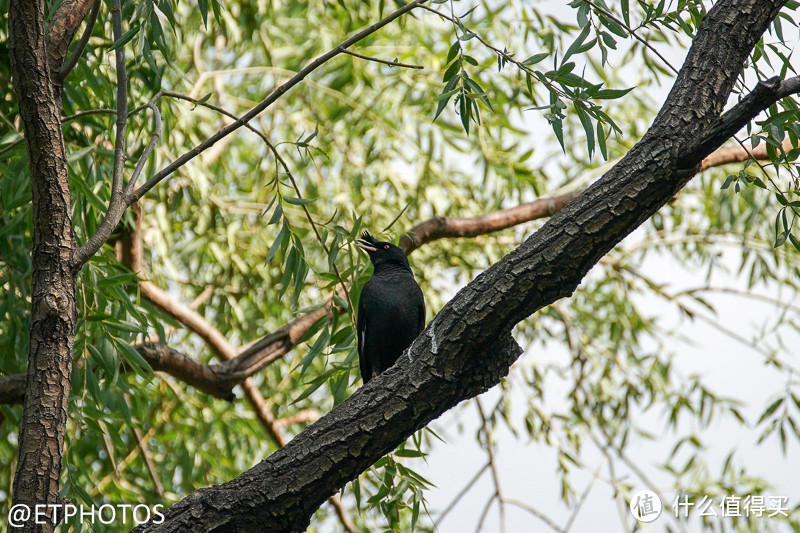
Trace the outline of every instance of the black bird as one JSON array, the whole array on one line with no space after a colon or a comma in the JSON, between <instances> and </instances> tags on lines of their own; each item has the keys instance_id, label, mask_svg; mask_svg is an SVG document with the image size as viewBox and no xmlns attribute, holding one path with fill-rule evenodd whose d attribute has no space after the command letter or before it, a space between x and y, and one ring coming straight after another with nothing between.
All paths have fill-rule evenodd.
<instances>
[{"instance_id":1,"label":"black bird","mask_svg":"<svg viewBox=\"0 0 800 533\"><path fill-rule=\"evenodd\" d=\"M370 280L364 285L359 299L357 324L360 371L364 383L389 368L400 356L424 328L425 308L423 294L414 277L405 254L400 248L388 242L377 241L365 230L357 241L358 246L367 252L374 267L374 272Z\"/></svg>"}]
</instances>

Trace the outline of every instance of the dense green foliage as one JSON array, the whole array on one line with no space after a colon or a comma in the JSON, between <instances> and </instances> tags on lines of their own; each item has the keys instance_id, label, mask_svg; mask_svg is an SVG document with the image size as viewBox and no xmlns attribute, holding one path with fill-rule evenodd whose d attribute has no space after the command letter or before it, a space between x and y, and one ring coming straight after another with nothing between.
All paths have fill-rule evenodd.
<instances>
[{"instance_id":1,"label":"dense green foliage","mask_svg":"<svg viewBox=\"0 0 800 533\"><path fill-rule=\"evenodd\" d=\"M434 215L469 217L584 186L604 162L619 159L642 134L657 108L650 93L675 75L649 46L672 50L687 44L709 4L693 2L618 4L575 0L568 9L546 5L434 3L450 20L419 9L352 47L357 53L424 67L400 68L342 54L328 62L251 123L269 142L243 128L195 159L142 199L145 276L187 305L212 285L216 288L198 309L233 345L246 345L329 300L343 283L352 285L345 312L321 321L301 346L253 377L276 419L309 409L324 413L359 386L351 310L368 275L367 260L351 243L362 227L387 239ZM703 290L677 292L642 267L655 252L716 284L718 271L732 268L744 295L798 302L800 245L792 234L799 207L796 149L786 154L776 148L786 135L800 136L796 101L785 99L741 138L769 144L772 161L734 166L701 174L668 206L600 263L573 296L520 323L515 334L529 349L502 388L500 402L487 413L489 424L511 424L520 438L543 442L559 451L557 471L565 507L575 507L579 494L570 477L588 465L580 458L592 446L625 454L650 434L636 420L643 411L664 420L666 441L697 447L696 455L655 458L673 474L675 490L708 494L757 494L769 486L735 461L706 465L700 446L703 429L720 417L751 424L783 445L800 435L797 351L798 308L777 302L761 330L741 335L759 348L751 353L777 369L773 400L755 418L670 362L678 326L668 324L647 307L659 298L683 312L684 320L718 321ZM93 234L109 202L112 160L116 77L112 47L126 46L130 97L127 174L132 170L152 134L153 113L141 107L164 90L189 95L199 104L163 95L156 100L164 120L164 133L144 172L147 177L231 121L206 103L241 115L313 59L396 7L388 2L238 2L124 2L124 43L113 43L108 5L104 5L85 54L64 86L64 132L73 196L73 215L79 243ZM106 246L80 273L72 397L62 479L63 495L72 501L170 503L203 486L231 479L275 449L240 392L234 404L212 398L168 376L153 374L130 344L153 338L207 363L218 356L197 336L140 296L135 276L117 261L114 247ZM0 365L1 374L25 372L30 281L31 191L8 63L7 0L0 0ZM432 530L432 520L423 506L426 481L409 460L430 450L432 434L424 431L346 488L342 498L364 530ZM536 221L500 233L425 245L410 257L431 317L451 294L537 229ZM757 78L793 73L784 33L796 30L792 3L756 50L738 91L745 94ZM0 406L0 524L7 514L21 406ZM133 430L140 430L166 494L159 496ZM570 393L554 402L543 394L547 380L566 380ZM311 525L326 531L341 526L324 506ZM566 346L567 357L541 358L550 346ZM742 520L723 523L741 530L763 527ZM511 405L525 413L523 426L511 414ZM617 486L624 493L642 480ZM287 426L290 436L305 424ZM136 372L121 372L120 360ZM528 405L513 404L521 393Z\"/></svg>"}]
</instances>

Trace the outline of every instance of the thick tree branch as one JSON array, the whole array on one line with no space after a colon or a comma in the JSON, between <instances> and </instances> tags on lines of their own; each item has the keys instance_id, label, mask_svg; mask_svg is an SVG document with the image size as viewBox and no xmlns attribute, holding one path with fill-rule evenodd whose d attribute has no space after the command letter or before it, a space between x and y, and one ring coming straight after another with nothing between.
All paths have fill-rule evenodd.
<instances>
[{"instance_id":1,"label":"thick tree branch","mask_svg":"<svg viewBox=\"0 0 800 533\"><path fill-rule=\"evenodd\" d=\"M259 389L250 377L244 377L243 381L229 379L230 369L239 374L249 376L292 349L315 322L330 313L330 306L326 306L296 319L242 351L237 358L237 349L215 328L193 309L171 299L168 294L149 281L143 281L140 285L143 297L163 308L177 320L197 333L216 349L225 361L219 365L204 365L178 353L176 357L167 356L159 369L156 363L149 361L153 368L171 373L175 362L184 363L190 378L195 380L194 386L211 394L218 392L226 399L232 399L232 387L241 382L247 398L266 432L279 447L289 442L281 429L290 423L299 423L300 419L293 421L275 419ZM143 247L141 233L142 208L136 203L133 207L134 217L134 228L123 233L128 244L123 252L123 260L131 270L141 275L143 271ZM328 499L344 529L350 533L357 531L345 507L338 496L333 494ZM136 348L146 357L141 348Z\"/></svg>"},{"instance_id":2,"label":"thick tree branch","mask_svg":"<svg viewBox=\"0 0 800 533\"><path fill-rule=\"evenodd\" d=\"M686 171L684 155L692 152L697 164L717 146L705 146L700 152L695 144L718 119L743 64L750 51L783 5L783 0L720 0L706 15L666 103L643 138L615 167L549 220L521 246L473 280L442 309L393 367L373 380L258 465L228 483L199 490L167 510L165 523L141 525L139 531L225 530L304 531L314 510L330 495L416 431L454 405L497 384L522 351L511 337L512 327L536 311L572 293L589 270L618 243L674 196L694 174Z\"/></svg>"},{"instance_id":3,"label":"thick tree branch","mask_svg":"<svg viewBox=\"0 0 800 533\"><path fill-rule=\"evenodd\" d=\"M699 140L696 141L686 155L687 168L706 154L726 141L757 115L779 100L800 91L800 76L785 80L781 80L778 76L767 80L759 81L754 90L705 130Z\"/></svg>"}]
</instances>

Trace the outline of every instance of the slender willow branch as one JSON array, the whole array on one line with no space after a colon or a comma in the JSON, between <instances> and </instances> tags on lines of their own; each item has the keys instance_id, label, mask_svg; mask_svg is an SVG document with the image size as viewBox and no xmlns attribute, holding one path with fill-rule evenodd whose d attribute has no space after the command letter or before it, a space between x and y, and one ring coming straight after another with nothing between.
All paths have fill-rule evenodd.
<instances>
[{"instance_id":1,"label":"slender willow branch","mask_svg":"<svg viewBox=\"0 0 800 533\"><path fill-rule=\"evenodd\" d=\"M495 492L490 498L489 503L494 499L498 501L499 523L501 533L505 533L505 502L501 491L498 472L494 454L493 446L488 428L488 422L481 404L479 397L475 397L475 401L481 421L481 429L485 438L487 455L493 482L495 488ZM483 518L482 517L475 531L480 531Z\"/></svg>"},{"instance_id":2,"label":"slender willow branch","mask_svg":"<svg viewBox=\"0 0 800 533\"><path fill-rule=\"evenodd\" d=\"M597 11L608 17L628 31L631 36L632 36L650 50L663 61L666 66L667 66L676 74L678 73L678 69L676 68L645 39L641 37L622 20L607 10L599 6L590 0L585 0L587 4Z\"/></svg>"},{"instance_id":3,"label":"slender willow branch","mask_svg":"<svg viewBox=\"0 0 800 533\"><path fill-rule=\"evenodd\" d=\"M74 254L73 263L75 267L81 267L107 241L113 230L119 222L127 206L123 203L124 165L127 158L126 149L126 134L128 114L127 106L128 96L127 85L128 81L125 60L125 46L120 46L114 50L115 57L117 81L116 100L116 128L114 148L114 161L112 175L112 186L108 209L96 231ZM114 40L119 41L123 35L120 0L113 0L111 12Z\"/></svg>"},{"instance_id":4,"label":"slender willow branch","mask_svg":"<svg viewBox=\"0 0 800 533\"><path fill-rule=\"evenodd\" d=\"M287 92L320 66L341 53L349 47L377 31L406 13L422 5L427 0L414 0L389 15L375 24L358 32L337 46L312 61L293 77L273 91L270 95L252 108L239 119L229 125L222 128L216 133L168 165L151 177L148 181L125 198L125 205L130 205L135 202L161 181L224 137L241 127L266 109Z\"/></svg>"},{"instance_id":5,"label":"slender willow branch","mask_svg":"<svg viewBox=\"0 0 800 533\"><path fill-rule=\"evenodd\" d=\"M155 145L161 137L163 127L161 114L157 105L152 100L146 105L153 112L154 120L154 131L148 144L145 148L135 167L130 179L128 183L125 187L124 194L127 195L135 188L138 178L142 171Z\"/></svg>"},{"instance_id":6,"label":"slender willow branch","mask_svg":"<svg viewBox=\"0 0 800 533\"><path fill-rule=\"evenodd\" d=\"M398 67L414 69L424 69L422 65L407 64L396 61L398 60L390 61L381 59L364 55L348 50L344 50L343 53L362 59L383 64L395 67Z\"/></svg>"},{"instance_id":7,"label":"slender willow branch","mask_svg":"<svg viewBox=\"0 0 800 533\"><path fill-rule=\"evenodd\" d=\"M124 137L127 114L127 79L124 61L124 45L116 49L118 83L117 92L117 139L115 143L115 159L111 197L108 210L97 231L75 254L74 262L76 267L82 266L102 245L109 237L121 218L125 209L134 203L157 184L178 169L223 138L246 124L253 118L262 112L317 68L344 51L350 46L375 32L406 13L423 4L426 0L416 0L395 11L377 23L356 33L336 47L315 59L294 76L276 89L268 96L239 119L222 128L216 133L168 165L149 179L146 183L134 190L130 183L123 195ZM115 42L120 40L122 34L118 0L112 9L112 18ZM120 110L124 103L125 109L124 115ZM122 132L122 139L118 138Z\"/></svg>"},{"instance_id":8,"label":"slender willow branch","mask_svg":"<svg viewBox=\"0 0 800 533\"><path fill-rule=\"evenodd\" d=\"M445 508L437 518L434 523L438 527L444 519L461 499L476 483L482 475L489 467L488 461L465 485L461 490Z\"/></svg>"}]
</instances>

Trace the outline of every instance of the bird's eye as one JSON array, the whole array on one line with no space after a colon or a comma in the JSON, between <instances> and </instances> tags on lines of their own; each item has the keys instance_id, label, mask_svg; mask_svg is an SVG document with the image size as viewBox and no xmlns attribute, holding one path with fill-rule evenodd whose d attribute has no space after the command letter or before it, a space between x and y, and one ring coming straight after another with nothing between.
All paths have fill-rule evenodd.
<instances>
[{"instance_id":1,"label":"bird's eye","mask_svg":"<svg viewBox=\"0 0 800 533\"><path fill-rule=\"evenodd\" d=\"M388 245L384 245L385 250L386 249L389 249L389 245L387 244Z\"/></svg>"}]
</instances>

